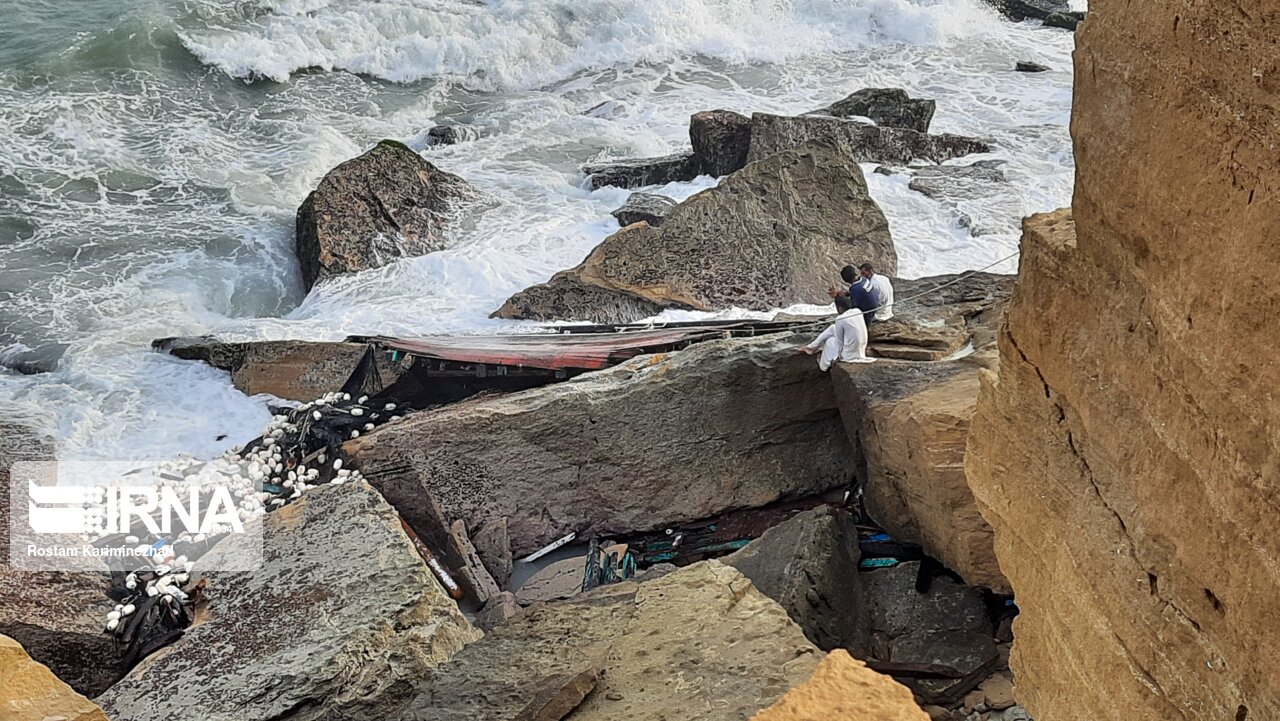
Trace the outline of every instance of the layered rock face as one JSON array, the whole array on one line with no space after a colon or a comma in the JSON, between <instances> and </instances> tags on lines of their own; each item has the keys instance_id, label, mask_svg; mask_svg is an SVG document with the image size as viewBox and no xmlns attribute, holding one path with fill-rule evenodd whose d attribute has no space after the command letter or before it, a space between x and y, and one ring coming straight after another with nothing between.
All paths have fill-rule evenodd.
<instances>
[{"instance_id":1,"label":"layered rock face","mask_svg":"<svg viewBox=\"0 0 1280 721\"><path fill-rule=\"evenodd\" d=\"M1274 282L1280 275L1280 210L1276 156L1280 54L1273 45L1280 9L1273 1L1249 0L1240 3L1152 4L1097 2L1078 32L1073 127L1078 172L1073 208L1026 221L1020 277L1001 337L1000 379L985 388L970 438L969 478L996 533L997 554L1022 607L1013 657L1019 696L1038 721L1107 717L1158 721L1204 719L1252 721L1280 718L1280 635L1280 587L1277 484L1280 477L1280 365L1273 359L1280 326Z\"/></svg>"},{"instance_id":2,"label":"layered rock face","mask_svg":"<svg viewBox=\"0 0 1280 721\"><path fill-rule=\"evenodd\" d=\"M331 276L382 266L402 257L421 255L444 248L442 230L459 202L473 193L471 186L459 177L438 169L402 144L385 140L366 153L331 170L298 209L296 217L296 249L302 268L303 279L308 290L318 281Z\"/></svg>"},{"instance_id":3,"label":"layered rock face","mask_svg":"<svg viewBox=\"0 0 1280 721\"><path fill-rule=\"evenodd\" d=\"M860 116L869 118L881 126L905 128L922 133L927 133L936 109L936 102L929 99L912 99L904 90L895 88L864 88L831 105L818 112L836 117L845 118Z\"/></svg>"},{"instance_id":4,"label":"layered rock face","mask_svg":"<svg viewBox=\"0 0 1280 721\"><path fill-rule=\"evenodd\" d=\"M429 497L434 497L445 515L474 529L506 519L510 547L518 555L529 553L573 530L585 538L595 533L632 532L713 516L726 510L762 506L782 498L812 495L849 483L854 465L827 378L809 357L795 353L801 338L786 335L737 340L707 341L672 354L646 356L561 383L499 397L479 398L412 414L346 444L363 473L417 526L430 524Z\"/></svg>"},{"instance_id":5,"label":"layered rock face","mask_svg":"<svg viewBox=\"0 0 1280 721\"><path fill-rule=\"evenodd\" d=\"M97 699L111 717L139 721L192 717L210 721L250 719L341 719L350 705L374 712L404 700L410 692L409 684L480 636L435 579L402 529L399 514L366 484L329 485L309 491L304 498L252 523L262 523L262 567L246 572L219 570L235 559L242 563L255 548L253 533L226 538L196 562L192 577L204 580L207 604L179 641L149 657Z\"/></svg>"},{"instance_id":6,"label":"layered rock face","mask_svg":"<svg viewBox=\"0 0 1280 721\"><path fill-rule=\"evenodd\" d=\"M825 285L834 268L867 259L890 275L896 271L896 255L884 215L869 194L859 165L832 146L809 145L775 154L738 171L714 188L698 194L669 211L659 229L644 225L630 226L605 239L578 267L556 274L550 282L518 292L495 313L496 317L553 320L634 321L665 307L710 310L734 306L764 310L799 302L829 302Z\"/></svg>"},{"instance_id":7,"label":"layered rock face","mask_svg":"<svg viewBox=\"0 0 1280 721\"><path fill-rule=\"evenodd\" d=\"M905 358L902 348L920 349L918 344L934 344L946 355L971 344L974 353L961 358L924 363L883 358L874 364L836 364L830 373L844 423L857 457L867 513L897 538L922 545L925 551L961 575L968 583L1005 593L1010 590L995 558L991 528L981 515L965 476L964 461L971 420L978 399L980 371L995 366L995 329L1012 287L1012 277L975 273L960 280L947 276L897 283L896 292L905 299L945 283L952 284L918 298L895 304L895 320L871 325L872 350L889 349Z\"/></svg>"}]
</instances>

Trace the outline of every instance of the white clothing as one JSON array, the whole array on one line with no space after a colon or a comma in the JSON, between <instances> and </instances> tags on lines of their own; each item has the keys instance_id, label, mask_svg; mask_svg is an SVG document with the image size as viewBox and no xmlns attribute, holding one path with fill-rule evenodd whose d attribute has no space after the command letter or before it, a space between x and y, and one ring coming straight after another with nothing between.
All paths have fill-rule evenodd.
<instances>
[{"instance_id":1,"label":"white clothing","mask_svg":"<svg viewBox=\"0 0 1280 721\"><path fill-rule=\"evenodd\" d=\"M874 316L874 320L881 321L890 320L893 316L892 308L894 300L893 288L890 281L885 275L873 274L869 280L872 293L877 306Z\"/></svg>"},{"instance_id":2,"label":"white clothing","mask_svg":"<svg viewBox=\"0 0 1280 721\"><path fill-rule=\"evenodd\" d=\"M819 364L820 370L827 371L836 360L847 362L870 362L874 359L867 358L865 352L868 339L867 327L861 311L855 308L847 311L842 314L807 347L812 348L822 348Z\"/></svg>"}]
</instances>

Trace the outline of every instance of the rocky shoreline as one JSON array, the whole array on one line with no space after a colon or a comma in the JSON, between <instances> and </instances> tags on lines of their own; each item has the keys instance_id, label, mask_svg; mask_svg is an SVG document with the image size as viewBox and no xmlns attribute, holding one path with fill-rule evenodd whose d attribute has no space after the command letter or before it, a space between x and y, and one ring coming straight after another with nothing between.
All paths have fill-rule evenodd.
<instances>
[{"instance_id":1,"label":"rocky shoreline","mask_svg":"<svg viewBox=\"0 0 1280 721\"><path fill-rule=\"evenodd\" d=\"M583 184L641 188L709 173L720 183L681 202L638 191L616 214L620 227L577 265L510 297L496 317L575 323L501 340L352 338L339 342L224 342L216 338L160 338L154 349L225 371L240 391L273 395L281 405L262 437L232 453L273 489L246 519L261 527L263 563L251 571L224 572L217 562L245 551L234 535L215 542L172 582L189 621L127 664L108 647L126 574L0 575L0 679L0 712L19 707L15 719L320 721L329 719L734 720L1068 721L1074 718L1270 718L1280 711L1269 672L1274 601L1266 473L1275 451L1274 369L1258 361L1275 335L1264 286L1277 264L1267 248L1270 206L1266 145L1250 135L1266 123L1223 108L1254 108L1266 99L1255 82L1182 64L1200 95L1178 95L1146 60L1152 53L1186 61L1142 11L1110 4L1081 26L1082 97L1123 86L1134 114L1153 121L1132 134L1115 132L1111 105L1077 102L1073 127L1080 159L1076 207L1026 219L1018 278L979 272L895 281L894 317L869 327L871 363L836 363L828 373L797 351L831 316L633 325L664 310L762 310L823 301L839 266L866 260L895 276L897 251L859 162L911 175L910 189L944 204L975 189L997 195L1008 180L990 158L943 166L942 161L990 149L982 140L928 134L935 104L891 89L867 89L806 116L698 112L686 154L584 167ZM308 285L446 246L450 221L480 193L397 143L384 143L333 170L298 211L297 241ZM1240 138L1241 161L1208 174L1197 189L1238 213L1192 212L1196 238L1211 237L1241 264L1238 288L1187 285L1189 234L1179 228L1187 192L1168 180L1210 165L1210 152L1163 153L1162 122L1204 135L1225 127ZM9 464L56 452L18 424L4 430L0 497L9 523ZM1057 2L997 2L1008 16L1063 27ZM1209 32L1230 13L1206 6L1159 26ZM1163 108L1172 93L1197 111L1171 120ZM1236 71L1247 61L1224 51L1208 60ZM648 333L663 343L618 347ZM1145 193L1154 209L1133 206L1131 192ZM1232 28L1256 40L1262 34L1234 19Z\"/></svg>"}]
</instances>

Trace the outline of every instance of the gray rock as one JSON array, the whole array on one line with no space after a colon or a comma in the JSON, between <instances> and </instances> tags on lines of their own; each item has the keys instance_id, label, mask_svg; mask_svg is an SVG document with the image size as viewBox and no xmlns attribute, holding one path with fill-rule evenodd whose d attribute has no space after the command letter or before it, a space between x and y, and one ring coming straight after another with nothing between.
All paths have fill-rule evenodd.
<instances>
[{"instance_id":1,"label":"gray rock","mask_svg":"<svg viewBox=\"0 0 1280 721\"><path fill-rule=\"evenodd\" d=\"M750 161L756 161L774 154L814 141L834 147L854 161L902 164L923 160L938 163L968 154L988 152L991 147L983 140L950 134L932 135L903 128L883 127L823 115L785 116L757 113L752 116Z\"/></svg>"},{"instance_id":2,"label":"gray rock","mask_svg":"<svg viewBox=\"0 0 1280 721\"><path fill-rule=\"evenodd\" d=\"M1066 0L986 0L1009 19L1016 21L1031 19L1043 20L1055 13L1070 12L1070 3Z\"/></svg>"},{"instance_id":3,"label":"gray rock","mask_svg":"<svg viewBox=\"0 0 1280 721\"><path fill-rule=\"evenodd\" d=\"M1003 170L1004 160L983 160L966 165L941 165L917 169L908 185L911 189L931 197L952 209L963 227L968 227L972 235L984 235L992 229L974 223L968 212L975 203L1008 206L1012 216L1016 217L1019 213L1020 203L1015 194L1010 193Z\"/></svg>"},{"instance_id":4,"label":"gray rock","mask_svg":"<svg viewBox=\"0 0 1280 721\"><path fill-rule=\"evenodd\" d=\"M1065 12L1053 12L1043 19L1045 27L1052 27L1075 31L1080 23L1084 21L1088 13L1076 11L1069 11Z\"/></svg>"},{"instance_id":5,"label":"gray rock","mask_svg":"<svg viewBox=\"0 0 1280 721\"><path fill-rule=\"evenodd\" d=\"M1004 711L998 720L993 714L992 721L1033 721L1032 715L1023 707L1015 705Z\"/></svg>"},{"instance_id":6,"label":"gray rock","mask_svg":"<svg viewBox=\"0 0 1280 721\"><path fill-rule=\"evenodd\" d=\"M650 529L709 517L730 509L756 507L781 499L808 496L847 484L854 469L827 377L810 358L794 352L801 339L788 335L703 342L675 353L640 357L618 366L545 387L418 412L346 444L360 470L419 528L430 521L414 517L424 497L434 496L446 514L475 528L506 517L512 552L523 556L575 530L581 537Z\"/></svg>"},{"instance_id":7,"label":"gray rock","mask_svg":"<svg viewBox=\"0 0 1280 721\"><path fill-rule=\"evenodd\" d=\"M427 131L425 141L425 147L430 147L455 144L475 140L480 137L479 131L475 128L463 125L437 125Z\"/></svg>"},{"instance_id":8,"label":"gray rock","mask_svg":"<svg viewBox=\"0 0 1280 721\"><path fill-rule=\"evenodd\" d=\"M226 538L198 561L192 577L206 582L203 620L188 629L179 641L146 661L96 699L111 718L157 721L188 717L211 721L237 721L286 718L297 721L340 717L355 704L374 710L402 702L411 691L408 685L482 635L468 623L432 575L402 529L398 513L364 483L315 488L302 499L263 518L262 567L248 572L219 571L218 566L252 551L252 534Z\"/></svg>"},{"instance_id":9,"label":"gray rock","mask_svg":"<svg viewBox=\"0 0 1280 721\"><path fill-rule=\"evenodd\" d=\"M723 177L739 170L746 165L750 146L751 120L747 117L727 110L714 110L694 114L691 118L689 130L693 151L700 165L701 172L714 177Z\"/></svg>"},{"instance_id":10,"label":"gray rock","mask_svg":"<svg viewBox=\"0 0 1280 721\"><path fill-rule=\"evenodd\" d=\"M976 589L959 583L945 576L933 577L929 591L921 594L915 590L920 561L901 563L891 568L862 572L861 579L865 599L869 610L872 633L878 641L892 646L897 639L917 632L977 632L994 639L994 634L981 593Z\"/></svg>"},{"instance_id":11,"label":"gray rock","mask_svg":"<svg viewBox=\"0 0 1280 721\"><path fill-rule=\"evenodd\" d=\"M587 560L585 555L565 559L551 563L536 572L515 591L516 601L522 605L566 599L581 594Z\"/></svg>"},{"instance_id":12,"label":"gray rock","mask_svg":"<svg viewBox=\"0 0 1280 721\"><path fill-rule=\"evenodd\" d=\"M868 117L880 126L910 129L922 133L927 133L936 109L935 101L927 99L911 99L905 90L894 88L866 88L857 91L843 99L816 112L841 118Z\"/></svg>"},{"instance_id":13,"label":"gray rock","mask_svg":"<svg viewBox=\"0 0 1280 721\"><path fill-rule=\"evenodd\" d=\"M687 567L650 582L610 585L566 602L529 607L439 667L408 705L387 717L415 721L509 721L555 720L569 715L575 721L650 721L657 718L741 721L777 700L788 688L806 678L816 666L818 653L779 606L759 592L736 570L713 561Z\"/></svg>"},{"instance_id":14,"label":"gray rock","mask_svg":"<svg viewBox=\"0 0 1280 721\"><path fill-rule=\"evenodd\" d=\"M248 395L267 393L284 399L307 402L341 388L367 351L364 343L287 341L224 342L212 337L189 338L167 338L153 341L153 348L182 359L200 361L230 373L234 387ZM402 371L402 366L387 360L384 354L378 354L376 363L383 388L394 381Z\"/></svg>"},{"instance_id":15,"label":"gray rock","mask_svg":"<svg viewBox=\"0 0 1280 721\"><path fill-rule=\"evenodd\" d=\"M780 604L804 631L807 638L822 650L849 649L855 656L864 657L869 649L869 619L857 570L860 557L856 524L851 514L827 505L799 514L768 530L759 538L722 560L742 572L760 591Z\"/></svg>"},{"instance_id":16,"label":"gray rock","mask_svg":"<svg viewBox=\"0 0 1280 721\"><path fill-rule=\"evenodd\" d=\"M465 525L460 519L449 526L449 550L445 557L461 559L459 565L454 567L461 576L462 587L468 591L469 597L482 607L486 605L501 592L497 583L482 562L466 531Z\"/></svg>"},{"instance_id":17,"label":"gray rock","mask_svg":"<svg viewBox=\"0 0 1280 721\"><path fill-rule=\"evenodd\" d=\"M829 146L807 145L772 155L727 177L716 187L689 198L668 213L661 227L629 226L606 238L579 267L557 274L549 283L532 287L512 297L493 315L505 318L610 322L640 319L667 307L707 310L735 307L766 310L799 302L829 303L826 291L834 270L852 261L868 260L892 275L898 262L884 215L869 194L861 169L853 159Z\"/></svg>"},{"instance_id":18,"label":"gray rock","mask_svg":"<svg viewBox=\"0 0 1280 721\"><path fill-rule=\"evenodd\" d=\"M956 704L994 670L998 656L994 641L990 635L981 631L944 631L916 630L894 640L889 661L899 663L948 666L963 675L958 679L934 679L900 678L900 682L912 689L927 704L950 706Z\"/></svg>"},{"instance_id":19,"label":"gray rock","mask_svg":"<svg viewBox=\"0 0 1280 721\"><path fill-rule=\"evenodd\" d=\"M613 186L624 188L633 188L692 180L700 173L700 165L692 152L684 152L660 157L629 159L583 166L583 171L588 177L588 183L592 189Z\"/></svg>"},{"instance_id":20,"label":"gray rock","mask_svg":"<svg viewBox=\"0 0 1280 721\"><path fill-rule=\"evenodd\" d=\"M1045 72L1051 69L1047 66L1039 63L1028 61L1016 61L1015 70L1019 72L1036 73Z\"/></svg>"},{"instance_id":21,"label":"gray rock","mask_svg":"<svg viewBox=\"0 0 1280 721\"><path fill-rule=\"evenodd\" d=\"M476 614L475 625L486 633L503 624L520 612L520 607L513 593L504 591L491 598L487 604Z\"/></svg>"},{"instance_id":22,"label":"gray rock","mask_svg":"<svg viewBox=\"0 0 1280 721\"><path fill-rule=\"evenodd\" d=\"M667 197L651 193L633 192L628 197L624 205L611 213L618 221L621 226L626 226L643 221L654 227L661 225L667 213L677 205L676 201Z\"/></svg>"},{"instance_id":23,"label":"gray rock","mask_svg":"<svg viewBox=\"0 0 1280 721\"><path fill-rule=\"evenodd\" d=\"M296 219L296 251L301 264L304 283L308 289L327 277L383 266L399 258L425 254L445 248L444 232L460 203L475 192L462 178L438 169L400 142L385 140L366 153L331 170L298 209Z\"/></svg>"}]
</instances>

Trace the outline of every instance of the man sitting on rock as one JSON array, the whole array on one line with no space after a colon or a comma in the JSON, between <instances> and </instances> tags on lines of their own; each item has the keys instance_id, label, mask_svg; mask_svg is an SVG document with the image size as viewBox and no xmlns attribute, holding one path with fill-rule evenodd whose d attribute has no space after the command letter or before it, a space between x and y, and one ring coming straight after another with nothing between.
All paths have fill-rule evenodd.
<instances>
[{"instance_id":1,"label":"man sitting on rock","mask_svg":"<svg viewBox=\"0 0 1280 721\"><path fill-rule=\"evenodd\" d=\"M887 321L893 317L892 307L894 302L893 288L888 278L883 275L876 274L871 263L865 262L858 267L865 287L869 290L875 311L874 316L874 321ZM868 323L873 321L869 318Z\"/></svg>"},{"instance_id":2,"label":"man sitting on rock","mask_svg":"<svg viewBox=\"0 0 1280 721\"><path fill-rule=\"evenodd\" d=\"M810 343L799 348L799 352L814 355L821 351L819 366L821 370L827 371L835 361L867 363L874 360L865 356L868 337L862 311L856 308L851 308L841 313L832 324Z\"/></svg>"}]
</instances>

